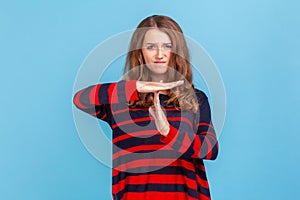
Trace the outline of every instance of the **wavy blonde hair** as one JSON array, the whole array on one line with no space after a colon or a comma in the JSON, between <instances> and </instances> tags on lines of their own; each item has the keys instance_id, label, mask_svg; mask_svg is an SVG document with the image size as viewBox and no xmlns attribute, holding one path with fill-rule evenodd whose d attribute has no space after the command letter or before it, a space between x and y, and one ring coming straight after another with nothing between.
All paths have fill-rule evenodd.
<instances>
[{"instance_id":1,"label":"wavy blonde hair","mask_svg":"<svg viewBox=\"0 0 300 200\"><path fill-rule=\"evenodd\" d=\"M154 15L144 19L137 27L132 36L128 53L126 59L124 70L124 80L130 80L151 81L151 77L142 53L142 47L145 34L149 30L155 28L165 33L170 37L172 45L172 50L169 65L170 69L167 71L168 75L168 82L185 79L184 84L171 90L168 94L170 98L166 101L166 105L170 107L174 107L179 110L188 110L196 113L199 107L199 103L195 94L192 79L192 73L188 48L182 31L179 25L174 20L169 17L160 15ZM139 93L140 100L136 101L129 101L129 107L148 107L153 105L153 93Z\"/></svg>"}]
</instances>

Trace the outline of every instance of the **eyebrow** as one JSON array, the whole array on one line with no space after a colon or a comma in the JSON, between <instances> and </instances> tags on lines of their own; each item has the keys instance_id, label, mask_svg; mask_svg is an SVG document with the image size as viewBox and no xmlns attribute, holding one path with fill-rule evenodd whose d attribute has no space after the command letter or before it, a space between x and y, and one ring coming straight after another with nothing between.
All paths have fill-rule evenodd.
<instances>
[{"instance_id":1,"label":"eyebrow","mask_svg":"<svg viewBox=\"0 0 300 200\"><path fill-rule=\"evenodd\" d=\"M148 44L158 44L160 43L150 42L145 43ZM173 44L170 42L164 42L166 43L161 43L164 44Z\"/></svg>"}]
</instances>

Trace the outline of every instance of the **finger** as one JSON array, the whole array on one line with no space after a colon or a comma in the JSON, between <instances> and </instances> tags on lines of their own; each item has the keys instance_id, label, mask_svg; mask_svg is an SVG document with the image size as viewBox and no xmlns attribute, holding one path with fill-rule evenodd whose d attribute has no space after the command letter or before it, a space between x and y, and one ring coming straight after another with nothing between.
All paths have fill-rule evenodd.
<instances>
[{"instance_id":1,"label":"finger","mask_svg":"<svg viewBox=\"0 0 300 200\"><path fill-rule=\"evenodd\" d=\"M157 92L156 93L156 97L155 95L156 101L156 102L159 106L160 104L160 98L159 100L160 91L159 91Z\"/></svg>"},{"instance_id":2,"label":"finger","mask_svg":"<svg viewBox=\"0 0 300 200\"><path fill-rule=\"evenodd\" d=\"M158 91L160 90L164 90L171 89L178 86L182 85L184 82L184 80L181 80L177 81L165 83L163 82L154 82L138 81L136 86L139 93L140 92L145 93Z\"/></svg>"},{"instance_id":3,"label":"finger","mask_svg":"<svg viewBox=\"0 0 300 200\"><path fill-rule=\"evenodd\" d=\"M156 120L156 116L155 112L152 107L149 107L148 111L149 109L149 112L154 119L155 120Z\"/></svg>"},{"instance_id":4,"label":"finger","mask_svg":"<svg viewBox=\"0 0 300 200\"><path fill-rule=\"evenodd\" d=\"M165 90L174 88L179 86L183 84L185 82L182 80L173 82L165 83L159 83L160 85L156 88L160 88L160 90Z\"/></svg>"},{"instance_id":5,"label":"finger","mask_svg":"<svg viewBox=\"0 0 300 200\"><path fill-rule=\"evenodd\" d=\"M154 119L155 123L155 125L158 131L160 131L164 128L162 127L165 127L167 123L165 121L163 115L162 117L162 113L159 114L159 112L158 114L159 110L155 110L151 107L149 107L149 112Z\"/></svg>"},{"instance_id":6,"label":"finger","mask_svg":"<svg viewBox=\"0 0 300 200\"><path fill-rule=\"evenodd\" d=\"M159 91L155 91L154 94L154 101L153 99L154 105L155 107L160 105L159 95Z\"/></svg>"},{"instance_id":7,"label":"finger","mask_svg":"<svg viewBox=\"0 0 300 200\"><path fill-rule=\"evenodd\" d=\"M155 116L158 124L162 124L163 122L167 120L166 117L166 115L162 108L160 104L159 104L155 106L155 111L154 109L155 113Z\"/></svg>"},{"instance_id":8,"label":"finger","mask_svg":"<svg viewBox=\"0 0 300 200\"><path fill-rule=\"evenodd\" d=\"M171 82L170 89L181 85L184 83L184 80L178 80L180 81Z\"/></svg>"},{"instance_id":9,"label":"finger","mask_svg":"<svg viewBox=\"0 0 300 200\"><path fill-rule=\"evenodd\" d=\"M165 114L161 108L157 108L155 112L156 118L159 124L162 125L164 124L167 119L166 120L166 115Z\"/></svg>"}]
</instances>

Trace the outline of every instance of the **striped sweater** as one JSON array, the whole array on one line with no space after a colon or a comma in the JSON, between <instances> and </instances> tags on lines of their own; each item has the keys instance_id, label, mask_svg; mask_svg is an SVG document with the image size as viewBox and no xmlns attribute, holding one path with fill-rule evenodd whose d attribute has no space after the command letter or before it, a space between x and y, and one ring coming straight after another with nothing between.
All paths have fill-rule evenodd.
<instances>
[{"instance_id":1,"label":"striped sweater","mask_svg":"<svg viewBox=\"0 0 300 200\"><path fill-rule=\"evenodd\" d=\"M159 134L153 118L148 111L148 108L131 108L126 104L130 100L138 100L139 96L136 87L136 80L125 81L123 80L118 82L98 84L90 86L79 91L74 96L73 100L76 107L83 111L108 123L112 129L113 139L113 145L112 194L113 200L194 200L198 199L205 200L210 200L210 193L203 160L204 159L214 160L217 156L218 152L218 147L217 140L211 120L210 108L207 97L202 91L195 89L195 93L200 103L199 112L195 114L189 111L178 110L173 107L166 106L165 102L169 97L160 93L160 102L170 125L170 131L166 137Z\"/></svg>"}]
</instances>

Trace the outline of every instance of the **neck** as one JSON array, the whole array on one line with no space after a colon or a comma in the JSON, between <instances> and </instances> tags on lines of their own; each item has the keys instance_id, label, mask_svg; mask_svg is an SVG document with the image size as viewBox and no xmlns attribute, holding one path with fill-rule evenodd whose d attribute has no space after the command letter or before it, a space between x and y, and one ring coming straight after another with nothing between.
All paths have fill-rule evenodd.
<instances>
[{"instance_id":1,"label":"neck","mask_svg":"<svg viewBox=\"0 0 300 200\"><path fill-rule=\"evenodd\" d=\"M167 81L167 76L163 74L157 74L159 75L155 74L157 75L152 75L151 78L153 82L162 82L166 83ZM167 95L169 94L169 90L160 90L161 95L162 94L166 94Z\"/></svg>"},{"instance_id":2,"label":"neck","mask_svg":"<svg viewBox=\"0 0 300 200\"><path fill-rule=\"evenodd\" d=\"M164 75L152 75L151 78L153 82L165 82L163 83L167 82L167 77Z\"/></svg>"}]
</instances>

